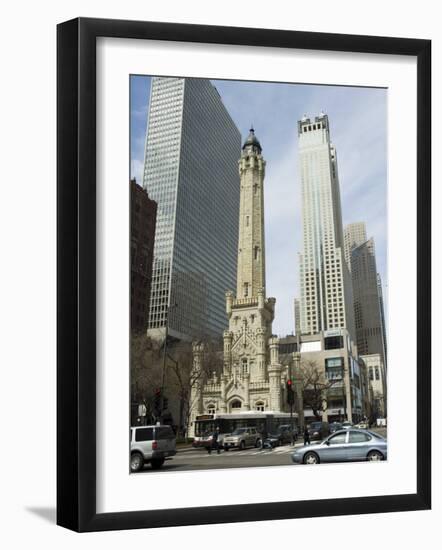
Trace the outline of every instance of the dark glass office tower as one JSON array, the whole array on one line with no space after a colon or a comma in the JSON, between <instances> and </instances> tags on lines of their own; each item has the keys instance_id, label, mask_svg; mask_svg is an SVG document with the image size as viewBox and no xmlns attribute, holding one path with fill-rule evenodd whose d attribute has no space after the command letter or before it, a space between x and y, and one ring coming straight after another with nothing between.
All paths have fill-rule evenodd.
<instances>
[{"instance_id":1,"label":"dark glass office tower","mask_svg":"<svg viewBox=\"0 0 442 550\"><path fill-rule=\"evenodd\" d=\"M206 336L220 336L227 325L225 309L225 292L236 285L239 202L240 191L238 165L241 148L241 136L225 107L215 87L206 79L155 77L152 81L144 169L144 185L150 196L158 205L148 331L161 335L167 323L169 334L180 339L189 339Z\"/></svg>"}]
</instances>

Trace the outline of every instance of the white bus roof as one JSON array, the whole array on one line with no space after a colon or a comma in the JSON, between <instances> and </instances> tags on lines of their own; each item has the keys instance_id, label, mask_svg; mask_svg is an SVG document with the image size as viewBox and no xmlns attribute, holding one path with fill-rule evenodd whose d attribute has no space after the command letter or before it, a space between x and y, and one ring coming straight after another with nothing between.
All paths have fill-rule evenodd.
<instances>
[{"instance_id":1,"label":"white bus roof","mask_svg":"<svg viewBox=\"0 0 442 550\"><path fill-rule=\"evenodd\" d=\"M243 411L236 413L215 413L212 418L203 418L199 420L224 419L237 419L260 418L265 418L269 416L277 417L282 418L290 418L290 413L278 411ZM297 419L298 414L294 412L292 416Z\"/></svg>"}]
</instances>

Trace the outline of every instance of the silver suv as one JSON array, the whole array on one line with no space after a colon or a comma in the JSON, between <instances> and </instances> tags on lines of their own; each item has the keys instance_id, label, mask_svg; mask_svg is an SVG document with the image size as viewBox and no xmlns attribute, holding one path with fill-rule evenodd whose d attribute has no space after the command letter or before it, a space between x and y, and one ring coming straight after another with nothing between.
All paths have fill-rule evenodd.
<instances>
[{"instance_id":1,"label":"silver suv","mask_svg":"<svg viewBox=\"0 0 442 550\"><path fill-rule=\"evenodd\" d=\"M244 428L236 428L231 434L224 437L224 450L228 451L231 448L237 448L242 450L249 446L260 447L262 438L261 434L257 431L255 427L246 427Z\"/></svg>"},{"instance_id":2,"label":"silver suv","mask_svg":"<svg viewBox=\"0 0 442 550\"><path fill-rule=\"evenodd\" d=\"M154 425L150 426L144 426L134 427L130 429L130 437L131 453L130 466L131 472L141 471L146 463L150 463L153 469L159 469L164 464L165 458L176 454L176 437L171 427L166 425Z\"/></svg>"}]
</instances>

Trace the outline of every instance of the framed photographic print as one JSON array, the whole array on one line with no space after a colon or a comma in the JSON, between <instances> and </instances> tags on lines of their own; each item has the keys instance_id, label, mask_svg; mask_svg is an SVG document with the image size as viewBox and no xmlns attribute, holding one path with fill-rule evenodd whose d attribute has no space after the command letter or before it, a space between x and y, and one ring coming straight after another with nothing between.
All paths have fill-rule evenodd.
<instances>
[{"instance_id":1,"label":"framed photographic print","mask_svg":"<svg viewBox=\"0 0 442 550\"><path fill-rule=\"evenodd\" d=\"M57 524L76 531L93 531L428 509L431 505L430 384L430 139L431 133L430 42L426 40L81 18L58 25L58 425Z\"/></svg>"}]
</instances>

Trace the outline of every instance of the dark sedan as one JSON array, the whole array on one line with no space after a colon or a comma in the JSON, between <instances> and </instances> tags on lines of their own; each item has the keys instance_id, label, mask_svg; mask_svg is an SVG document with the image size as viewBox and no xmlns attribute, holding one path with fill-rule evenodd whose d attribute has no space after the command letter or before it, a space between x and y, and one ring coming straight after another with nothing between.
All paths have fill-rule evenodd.
<instances>
[{"instance_id":1,"label":"dark sedan","mask_svg":"<svg viewBox=\"0 0 442 550\"><path fill-rule=\"evenodd\" d=\"M291 427L290 425L281 425L274 432L270 433L266 439L270 443L272 447L279 446L277 445L291 444L297 440L298 436L298 430L296 426Z\"/></svg>"},{"instance_id":2,"label":"dark sedan","mask_svg":"<svg viewBox=\"0 0 442 550\"><path fill-rule=\"evenodd\" d=\"M373 461L387 460L387 441L379 435L373 432L366 430L347 429L336 432L320 443L310 445L306 445L295 450L291 455L293 463L304 464L318 464L324 462Z\"/></svg>"}]
</instances>

